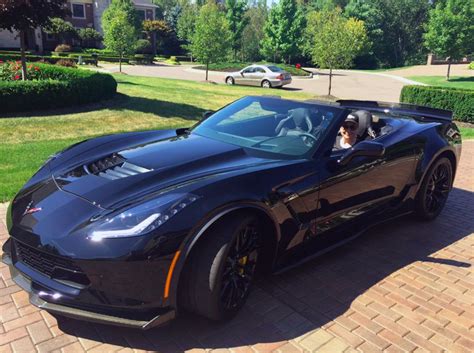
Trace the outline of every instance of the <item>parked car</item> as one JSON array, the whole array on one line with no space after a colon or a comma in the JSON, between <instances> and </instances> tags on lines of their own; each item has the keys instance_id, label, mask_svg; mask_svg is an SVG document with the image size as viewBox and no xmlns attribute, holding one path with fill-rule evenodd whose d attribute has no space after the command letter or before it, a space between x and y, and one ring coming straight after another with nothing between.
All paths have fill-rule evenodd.
<instances>
[{"instance_id":1,"label":"parked car","mask_svg":"<svg viewBox=\"0 0 474 353\"><path fill-rule=\"evenodd\" d=\"M276 66L272 65L251 65L239 71L228 74L225 79L225 82L230 85L238 84L240 85L259 86L265 88L274 88L283 86L291 83L292 81L291 75L287 72Z\"/></svg>"},{"instance_id":2,"label":"parked car","mask_svg":"<svg viewBox=\"0 0 474 353\"><path fill-rule=\"evenodd\" d=\"M436 218L442 210L452 187L461 152L461 137L450 112L410 105L352 101L328 103L253 96L242 98L210 115L191 129L135 132L99 137L76 144L50 158L22 188L11 203L7 212L7 226L10 237L3 246L3 262L9 266L13 280L29 293L31 303L52 313L87 320L145 329L167 322L180 310L189 310L213 320L229 319L244 305L255 275L282 271L346 243L374 224L411 212L424 221ZM349 115L361 112L357 133L366 138L348 149L333 149L340 127Z\"/></svg>"}]
</instances>

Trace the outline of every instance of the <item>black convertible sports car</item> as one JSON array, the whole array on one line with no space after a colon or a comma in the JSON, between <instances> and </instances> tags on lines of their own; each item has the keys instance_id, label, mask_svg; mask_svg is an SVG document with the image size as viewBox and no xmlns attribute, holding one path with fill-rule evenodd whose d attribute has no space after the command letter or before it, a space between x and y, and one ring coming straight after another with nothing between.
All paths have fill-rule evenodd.
<instances>
[{"instance_id":1,"label":"black convertible sports car","mask_svg":"<svg viewBox=\"0 0 474 353\"><path fill-rule=\"evenodd\" d=\"M189 310L214 320L231 318L245 302L253 279L258 273L279 272L347 242L375 223L413 211L423 220L433 219L441 212L451 188L461 152L461 137L450 112L417 106L359 101L341 101L334 103L292 101L273 97L251 97L240 99L216 112L211 112L191 129L137 132L100 137L76 144L50 158L19 192L9 207L6 221L10 237L3 247L3 261L9 265L14 281L27 291L33 304L52 313L88 320L146 329L172 319L178 310ZM333 149L339 130L349 114L358 116L358 143L347 149Z\"/></svg>"}]
</instances>

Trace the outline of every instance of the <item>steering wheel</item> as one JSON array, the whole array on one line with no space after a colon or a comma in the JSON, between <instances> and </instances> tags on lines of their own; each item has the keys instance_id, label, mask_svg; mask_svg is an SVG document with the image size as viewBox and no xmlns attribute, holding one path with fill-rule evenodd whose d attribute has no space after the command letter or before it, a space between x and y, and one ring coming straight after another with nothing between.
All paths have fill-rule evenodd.
<instances>
[{"instance_id":1,"label":"steering wheel","mask_svg":"<svg viewBox=\"0 0 474 353\"><path fill-rule=\"evenodd\" d=\"M297 136L302 138L304 143L308 146L312 146L316 141L317 143L317 138L311 134L309 133L302 133ZM309 138L313 141L312 142L307 139L305 139L305 137Z\"/></svg>"}]
</instances>

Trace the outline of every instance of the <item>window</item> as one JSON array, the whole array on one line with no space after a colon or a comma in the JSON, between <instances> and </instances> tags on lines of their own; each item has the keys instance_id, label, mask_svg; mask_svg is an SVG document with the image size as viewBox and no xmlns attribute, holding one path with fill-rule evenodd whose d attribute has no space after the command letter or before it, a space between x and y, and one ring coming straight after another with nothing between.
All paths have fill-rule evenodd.
<instances>
[{"instance_id":1,"label":"window","mask_svg":"<svg viewBox=\"0 0 474 353\"><path fill-rule=\"evenodd\" d=\"M142 23L146 18L145 10L137 10L138 18L139 18Z\"/></svg>"},{"instance_id":2,"label":"window","mask_svg":"<svg viewBox=\"0 0 474 353\"><path fill-rule=\"evenodd\" d=\"M263 68L257 67L255 71L255 72L260 73L265 73L265 70Z\"/></svg>"},{"instance_id":3,"label":"window","mask_svg":"<svg viewBox=\"0 0 474 353\"><path fill-rule=\"evenodd\" d=\"M72 17L75 18L85 18L85 6L84 4L74 3L72 5Z\"/></svg>"},{"instance_id":4,"label":"window","mask_svg":"<svg viewBox=\"0 0 474 353\"><path fill-rule=\"evenodd\" d=\"M250 67L245 69L244 69L243 73L251 73L255 72L255 68L254 67Z\"/></svg>"}]
</instances>

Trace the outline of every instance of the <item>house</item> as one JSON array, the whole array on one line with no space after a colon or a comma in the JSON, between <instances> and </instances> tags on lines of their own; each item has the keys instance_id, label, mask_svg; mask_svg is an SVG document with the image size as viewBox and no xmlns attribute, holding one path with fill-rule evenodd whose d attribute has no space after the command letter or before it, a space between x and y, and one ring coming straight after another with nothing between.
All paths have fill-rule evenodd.
<instances>
[{"instance_id":1,"label":"house","mask_svg":"<svg viewBox=\"0 0 474 353\"><path fill-rule=\"evenodd\" d=\"M71 15L65 18L65 20L71 22L75 28L84 28L88 27L93 28L102 33L101 21L103 12L110 4L112 0L66 0L66 6L70 8ZM57 38L46 33L40 29L36 29L27 34L26 41L28 50L40 52L44 50L53 50L59 42ZM152 0L133 0L134 4L139 16L143 20L152 20L156 18L156 10L157 6L152 3ZM20 45L20 41L17 33L13 33L8 31L0 30L0 49L19 49Z\"/></svg>"}]
</instances>

